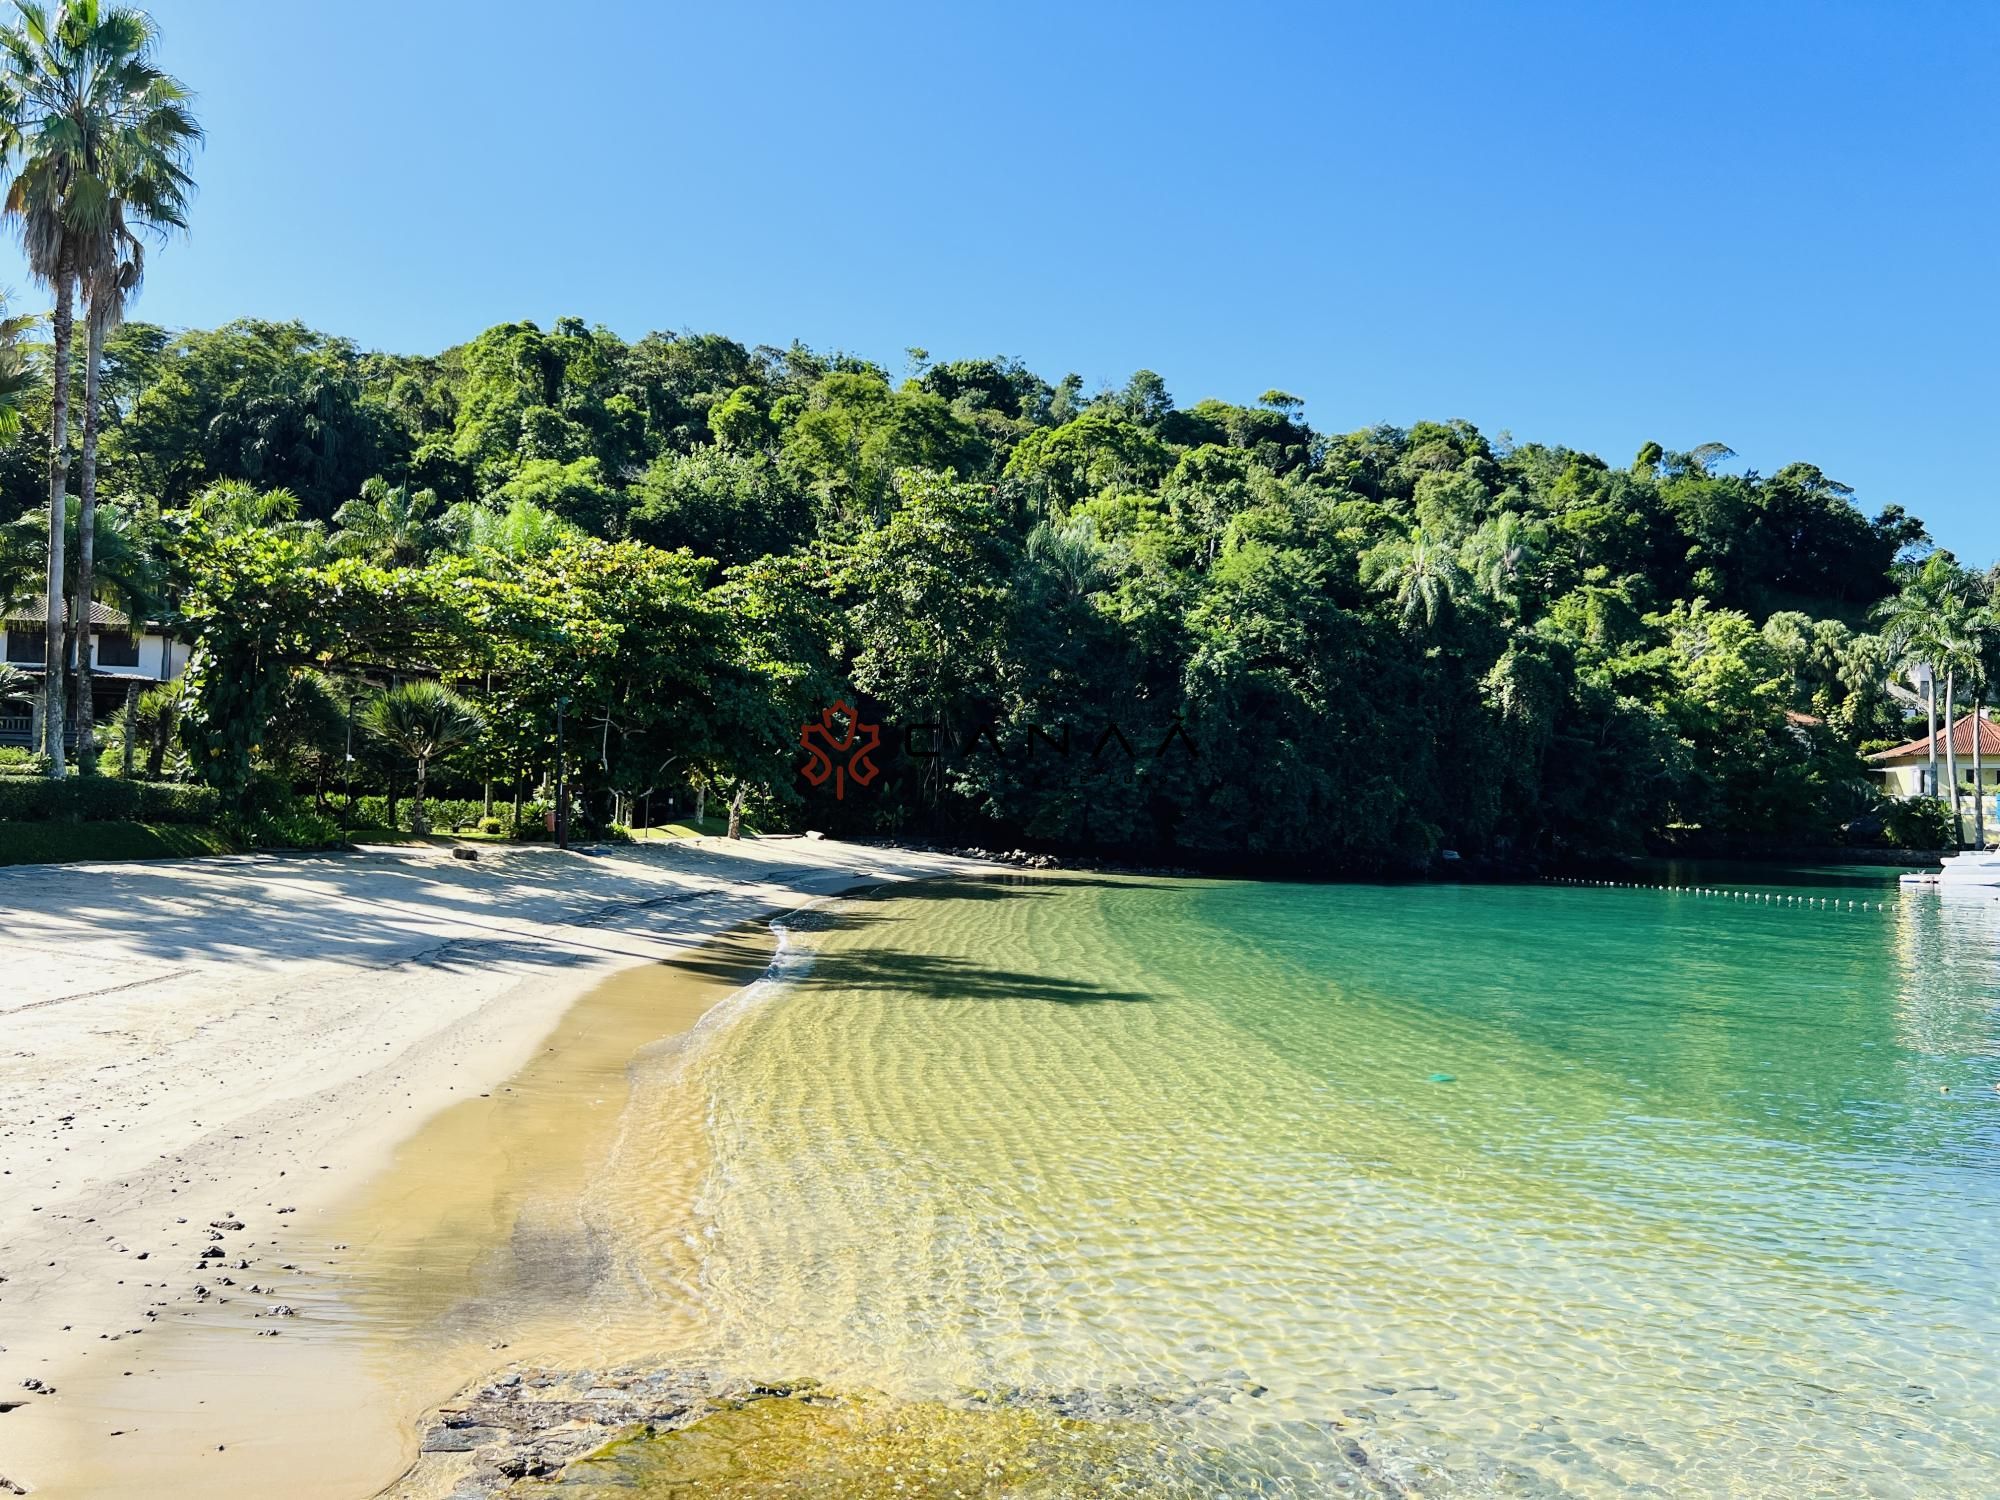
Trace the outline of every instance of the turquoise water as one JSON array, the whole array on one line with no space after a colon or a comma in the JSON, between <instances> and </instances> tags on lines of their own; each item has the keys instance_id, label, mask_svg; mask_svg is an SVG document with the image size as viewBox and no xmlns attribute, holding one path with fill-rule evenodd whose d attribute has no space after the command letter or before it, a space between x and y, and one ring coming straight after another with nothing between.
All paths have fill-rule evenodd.
<instances>
[{"instance_id":1,"label":"turquoise water","mask_svg":"<svg viewBox=\"0 0 2000 1500\"><path fill-rule=\"evenodd\" d=\"M888 890L795 924L809 962L750 999L696 1051L681 1086L701 1092L709 1156L686 1240L659 1253L693 1258L705 1358L737 1374L814 1380L913 1412L1050 1411L1102 1419L1128 1448L1088 1477L955 1490L884 1484L881 1493L1992 1495L2000 1481L2000 902L1898 894L1891 874L1765 875L1760 893L1887 902L1883 911L1623 888L1314 886L1060 876ZM642 1444L613 1467L639 1489L674 1494ZM977 1423L941 1444L977 1447Z\"/></svg>"}]
</instances>

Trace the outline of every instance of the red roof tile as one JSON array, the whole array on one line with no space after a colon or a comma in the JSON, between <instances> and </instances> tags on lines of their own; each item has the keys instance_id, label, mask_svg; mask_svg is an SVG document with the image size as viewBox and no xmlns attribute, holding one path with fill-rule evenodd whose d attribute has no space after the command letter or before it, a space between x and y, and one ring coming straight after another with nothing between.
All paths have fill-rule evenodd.
<instances>
[{"instance_id":1,"label":"red roof tile","mask_svg":"<svg viewBox=\"0 0 2000 1500\"><path fill-rule=\"evenodd\" d=\"M1873 754L1867 758L1873 763L1910 758L1929 758L1931 737L1926 736ZM1952 751L1959 756L1971 756L1973 748L1973 715L1967 714L1959 719L1951 728L1949 743ZM2000 725L1982 717L1978 721L1980 740L1979 745L1981 757L2000 756ZM1947 740L1941 730L1936 736L1938 753L1942 757L1947 751Z\"/></svg>"}]
</instances>

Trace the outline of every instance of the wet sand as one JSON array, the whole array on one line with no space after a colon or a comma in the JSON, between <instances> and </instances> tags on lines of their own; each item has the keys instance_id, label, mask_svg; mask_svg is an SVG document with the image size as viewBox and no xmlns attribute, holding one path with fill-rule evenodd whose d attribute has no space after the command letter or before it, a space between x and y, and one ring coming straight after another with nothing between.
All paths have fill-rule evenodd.
<instances>
[{"instance_id":1,"label":"wet sand","mask_svg":"<svg viewBox=\"0 0 2000 1500\"><path fill-rule=\"evenodd\" d=\"M644 1151L655 1216L672 1217L677 1160L690 1196L700 1173L698 1119L649 1110L649 1139L623 1141L629 1093L670 1075L678 1038L769 959L770 935L744 918L880 879L933 873L953 862L805 843L643 852L600 862L555 855L472 871L423 855L137 867L11 873L0 885L0 962L17 982L0 988L0 1091L21 1102L0 1126L0 1406L0 1477L40 1495L373 1495L412 1462L419 1414L489 1369L525 1355L576 1365L671 1344L674 1288L633 1285L608 1245L604 1203L585 1204L615 1152ZM344 948L362 938L389 949L362 963ZM121 890L138 921L107 928ZM398 899L394 934L382 914L384 887Z\"/></svg>"}]
</instances>

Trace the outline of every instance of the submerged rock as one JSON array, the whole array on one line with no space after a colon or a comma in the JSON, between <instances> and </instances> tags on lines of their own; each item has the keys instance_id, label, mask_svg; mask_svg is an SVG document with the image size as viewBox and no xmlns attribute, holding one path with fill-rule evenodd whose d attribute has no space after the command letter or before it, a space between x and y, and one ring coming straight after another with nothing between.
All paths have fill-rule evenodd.
<instances>
[{"instance_id":1,"label":"submerged rock","mask_svg":"<svg viewBox=\"0 0 2000 1500\"><path fill-rule=\"evenodd\" d=\"M1262 1401L1266 1388L1241 1372L1185 1387L1129 1386L1090 1390L1008 1389L969 1391L952 1401L897 1402L874 1394L834 1392L811 1381L734 1381L703 1369L512 1370L497 1375L434 1414L420 1436L420 1457L401 1494L450 1492L454 1500L541 1494L545 1485L583 1497L646 1489L655 1480L709 1484L719 1498L765 1492L738 1483L807 1484L800 1496L872 1497L884 1475L906 1481L896 1500L955 1494L1175 1496L1308 1495L1322 1489L1266 1480L1232 1467L1211 1449L1187 1446L1185 1425ZM1380 1496L1404 1492L1336 1421L1313 1426L1314 1446L1341 1471L1342 1485Z\"/></svg>"}]
</instances>

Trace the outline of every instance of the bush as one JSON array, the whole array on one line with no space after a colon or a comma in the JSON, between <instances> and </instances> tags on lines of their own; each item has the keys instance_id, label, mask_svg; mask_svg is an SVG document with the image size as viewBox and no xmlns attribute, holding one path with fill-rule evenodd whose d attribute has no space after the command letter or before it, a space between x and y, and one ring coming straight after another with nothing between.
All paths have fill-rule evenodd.
<instances>
[{"instance_id":1,"label":"bush","mask_svg":"<svg viewBox=\"0 0 2000 1500\"><path fill-rule=\"evenodd\" d=\"M284 813L293 806L295 799L293 789L286 779L268 770L260 770L253 773L245 786L236 811L242 817L249 818Z\"/></svg>"},{"instance_id":2,"label":"bush","mask_svg":"<svg viewBox=\"0 0 2000 1500\"><path fill-rule=\"evenodd\" d=\"M231 832L243 847L265 849L324 849L344 847L346 840L338 823L329 817L305 807L295 807L281 811L264 813L231 825Z\"/></svg>"},{"instance_id":3,"label":"bush","mask_svg":"<svg viewBox=\"0 0 2000 1500\"><path fill-rule=\"evenodd\" d=\"M449 832L464 828L480 828L484 821L484 804L481 800L428 797L425 804L427 818L433 832ZM381 829L390 829L386 798L382 796L358 797L354 821L357 826ZM394 829L405 832L411 831L412 801L407 793L397 798Z\"/></svg>"},{"instance_id":4,"label":"bush","mask_svg":"<svg viewBox=\"0 0 2000 1500\"><path fill-rule=\"evenodd\" d=\"M44 822L0 822L0 865L51 863L82 860L103 861L155 858L181 858L234 852L236 846L216 828L205 826L146 824L123 821L72 823Z\"/></svg>"},{"instance_id":5,"label":"bush","mask_svg":"<svg viewBox=\"0 0 2000 1500\"><path fill-rule=\"evenodd\" d=\"M481 818L479 825L479 831L484 834L493 836L506 835L511 833L507 819L496 816Z\"/></svg>"},{"instance_id":6,"label":"bush","mask_svg":"<svg viewBox=\"0 0 2000 1500\"><path fill-rule=\"evenodd\" d=\"M143 782L100 777L80 777L61 780L0 778L0 820L41 822L52 821L84 822L129 821L152 824L200 824L216 822L222 811L219 793L211 787L191 784Z\"/></svg>"},{"instance_id":7,"label":"bush","mask_svg":"<svg viewBox=\"0 0 2000 1500\"><path fill-rule=\"evenodd\" d=\"M27 776L46 777L51 767L47 755L22 747L0 747L0 776Z\"/></svg>"},{"instance_id":8,"label":"bush","mask_svg":"<svg viewBox=\"0 0 2000 1500\"><path fill-rule=\"evenodd\" d=\"M1939 797L1915 796L1891 803L1884 819L1885 832L1890 843L1899 847L1930 850L1948 847L1953 841L1953 820L1946 802Z\"/></svg>"}]
</instances>

